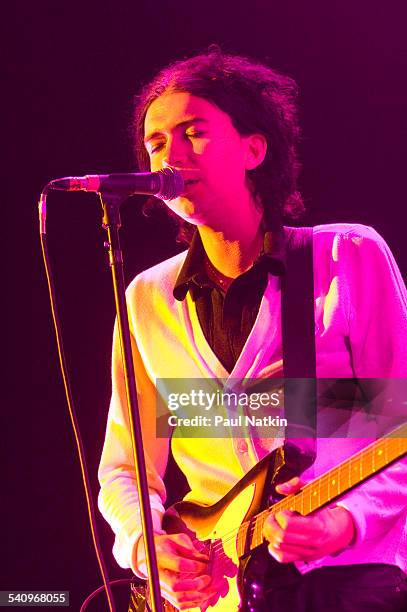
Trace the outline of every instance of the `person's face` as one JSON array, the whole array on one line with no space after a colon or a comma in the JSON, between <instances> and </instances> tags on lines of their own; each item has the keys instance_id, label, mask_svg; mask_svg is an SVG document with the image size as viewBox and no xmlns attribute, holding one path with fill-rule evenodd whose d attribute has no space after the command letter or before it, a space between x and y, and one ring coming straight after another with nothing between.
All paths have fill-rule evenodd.
<instances>
[{"instance_id":1,"label":"person's face","mask_svg":"<svg viewBox=\"0 0 407 612\"><path fill-rule=\"evenodd\" d=\"M217 229L230 219L231 214L239 217L239 206L247 205L249 193L245 172L259 164L253 157L253 140L256 136L242 137L234 127L230 117L211 102L184 92L165 93L154 101L147 110L144 126L145 146L149 155L151 171L157 171L168 165L180 171L185 181L184 193L179 197L166 203L177 214L191 223L207 225Z\"/></svg>"}]
</instances>

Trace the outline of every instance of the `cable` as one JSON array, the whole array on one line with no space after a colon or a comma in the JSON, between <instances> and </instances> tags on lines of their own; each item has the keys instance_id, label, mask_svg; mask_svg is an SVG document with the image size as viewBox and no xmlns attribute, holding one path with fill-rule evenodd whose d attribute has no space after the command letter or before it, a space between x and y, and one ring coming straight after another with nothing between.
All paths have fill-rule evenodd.
<instances>
[{"instance_id":1,"label":"cable","mask_svg":"<svg viewBox=\"0 0 407 612\"><path fill-rule=\"evenodd\" d=\"M80 612L85 612L89 604L97 595L105 590L105 585L102 585L90 594L84 601L80 609ZM123 584L134 584L134 577L132 578L128 578L118 579L108 582L109 586L117 586ZM149 606L145 601L146 610L150 610Z\"/></svg>"},{"instance_id":2,"label":"cable","mask_svg":"<svg viewBox=\"0 0 407 612\"><path fill-rule=\"evenodd\" d=\"M40 239L50 299L51 309L55 332L59 359L69 413L76 442L82 477L85 493L90 526L94 547L106 593L110 612L116 612L116 609L107 573L106 563L104 559L99 537L97 530L95 507L91 492L89 473L85 455L83 441L81 436L72 393L65 356L61 329L57 307L54 284L48 252L46 237L45 221L46 213L46 202L47 190L45 189L41 195L39 203L40 225Z\"/></svg>"}]
</instances>

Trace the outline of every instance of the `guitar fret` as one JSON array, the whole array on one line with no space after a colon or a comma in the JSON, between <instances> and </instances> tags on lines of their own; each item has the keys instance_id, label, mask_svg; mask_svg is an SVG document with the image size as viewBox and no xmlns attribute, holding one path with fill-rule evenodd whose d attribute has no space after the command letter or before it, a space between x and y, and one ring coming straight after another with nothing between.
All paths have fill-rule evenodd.
<instances>
[{"instance_id":1,"label":"guitar fret","mask_svg":"<svg viewBox=\"0 0 407 612\"><path fill-rule=\"evenodd\" d=\"M291 496L281 501L280 503L281 505L281 509L286 510L298 512L300 512L300 507L298 498L296 497L292 498Z\"/></svg>"},{"instance_id":2,"label":"guitar fret","mask_svg":"<svg viewBox=\"0 0 407 612\"><path fill-rule=\"evenodd\" d=\"M384 446L384 450L386 464L389 461L388 456L388 444L386 444Z\"/></svg>"},{"instance_id":3,"label":"guitar fret","mask_svg":"<svg viewBox=\"0 0 407 612\"><path fill-rule=\"evenodd\" d=\"M348 467L345 463L345 465L339 466L338 469L339 474L338 475L338 485L339 491L345 491L348 485Z\"/></svg>"},{"instance_id":4,"label":"guitar fret","mask_svg":"<svg viewBox=\"0 0 407 612\"><path fill-rule=\"evenodd\" d=\"M265 519L267 515L265 512L264 516L261 512L260 514L253 518L250 522L250 528L249 532L250 542L250 547L254 548L258 546L262 543L263 539L262 533Z\"/></svg>"},{"instance_id":5,"label":"guitar fret","mask_svg":"<svg viewBox=\"0 0 407 612\"><path fill-rule=\"evenodd\" d=\"M255 539L254 524L251 520L250 522L249 530L250 546L251 548L255 548L257 545L257 543Z\"/></svg>"},{"instance_id":6,"label":"guitar fret","mask_svg":"<svg viewBox=\"0 0 407 612\"><path fill-rule=\"evenodd\" d=\"M320 497L321 499L321 504L325 504L329 499L329 492L327 488L323 488L321 491ZM325 478L321 478L321 485L325 484Z\"/></svg>"},{"instance_id":7,"label":"guitar fret","mask_svg":"<svg viewBox=\"0 0 407 612\"><path fill-rule=\"evenodd\" d=\"M263 533L264 524L267 517L267 513L263 514L265 515L261 515L261 517L259 521L259 543L260 545L263 541L264 540Z\"/></svg>"},{"instance_id":8,"label":"guitar fret","mask_svg":"<svg viewBox=\"0 0 407 612\"><path fill-rule=\"evenodd\" d=\"M313 490L313 486L311 489L310 488L306 497L307 501L307 503L305 507L305 515L310 514L312 510L312 504Z\"/></svg>"},{"instance_id":9,"label":"guitar fret","mask_svg":"<svg viewBox=\"0 0 407 612\"><path fill-rule=\"evenodd\" d=\"M268 515L267 512L263 512L257 516L258 526L259 531L261 535L261 542L263 539L262 534L264 526L265 521Z\"/></svg>"},{"instance_id":10,"label":"guitar fret","mask_svg":"<svg viewBox=\"0 0 407 612\"><path fill-rule=\"evenodd\" d=\"M241 556L244 554L245 550L245 546L246 540L248 533L249 523L246 521L239 527L237 539L237 547L238 555Z\"/></svg>"},{"instance_id":11,"label":"guitar fret","mask_svg":"<svg viewBox=\"0 0 407 612\"><path fill-rule=\"evenodd\" d=\"M351 461L352 467L352 486L358 482L359 482L360 478L359 471L359 463L356 458Z\"/></svg>"},{"instance_id":12,"label":"guitar fret","mask_svg":"<svg viewBox=\"0 0 407 612\"><path fill-rule=\"evenodd\" d=\"M287 502L288 504L288 508L289 510L301 513L301 504L300 506L301 501L300 496L296 496L291 502L291 503L288 503L288 499L284 501L287 506Z\"/></svg>"},{"instance_id":13,"label":"guitar fret","mask_svg":"<svg viewBox=\"0 0 407 612\"><path fill-rule=\"evenodd\" d=\"M318 483L317 487L314 487L312 501L310 510L311 512L315 510L318 506L320 497L320 488Z\"/></svg>"},{"instance_id":14,"label":"guitar fret","mask_svg":"<svg viewBox=\"0 0 407 612\"><path fill-rule=\"evenodd\" d=\"M308 491L309 490L305 491L302 497L302 510L301 514L305 516L307 513L308 515L307 508L309 496Z\"/></svg>"},{"instance_id":15,"label":"guitar fret","mask_svg":"<svg viewBox=\"0 0 407 612\"><path fill-rule=\"evenodd\" d=\"M328 474L327 483L327 493L328 491L327 497L327 501L330 501L331 497L330 480L329 476Z\"/></svg>"},{"instance_id":16,"label":"guitar fret","mask_svg":"<svg viewBox=\"0 0 407 612\"><path fill-rule=\"evenodd\" d=\"M330 500L334 498L337 494L337 480L335 476L336 472L336 470L330 472L329 481L329 496Z\"/></svg>"},{"instance_id":17,"label":"guitar fret","mask_svg":"<svg viewBox=\"0 0 407 612\"><path fill-rule=\"evenodd\" d=\"M318 480L318 501L320 507L321 504L321 480Z\"/></svg>"},{"instance_id":18,"label":"guitar fret","mask_svg":"<svg viewBox=\"0 0 407 612\"><path fill-rule=\"evenodd\" d=\"M255 541L257 546L261 544L263 539L262 534L263 522L257 517L254 521L254 534L253 538Z\"/></svg>"}]
</instances>

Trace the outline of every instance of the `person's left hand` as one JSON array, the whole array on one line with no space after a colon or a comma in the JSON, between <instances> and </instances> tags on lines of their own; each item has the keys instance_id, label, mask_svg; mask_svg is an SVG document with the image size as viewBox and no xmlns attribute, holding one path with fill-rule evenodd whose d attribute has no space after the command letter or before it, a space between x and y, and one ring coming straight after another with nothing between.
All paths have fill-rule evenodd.
<instances>
[{"instance_id":1,"label":"person's left hand","mask_svg":"<svg viewBox=\"0 0 407 612\"><path fill-rule=\"evenodd\" d=\"M337 506L326 508L306 517L290 511L280 511L274 517L271 513L264 524L263 534L269 543L268 548L271 555L278 561L282 563L287 563L295 561L302 561L315 560L343 549L353 540L355 533L355 526L351 513L343 507ZM276 487L277 492L286 495L297 492L304 484L296 477Z\"/></svg>"}]
</instances>

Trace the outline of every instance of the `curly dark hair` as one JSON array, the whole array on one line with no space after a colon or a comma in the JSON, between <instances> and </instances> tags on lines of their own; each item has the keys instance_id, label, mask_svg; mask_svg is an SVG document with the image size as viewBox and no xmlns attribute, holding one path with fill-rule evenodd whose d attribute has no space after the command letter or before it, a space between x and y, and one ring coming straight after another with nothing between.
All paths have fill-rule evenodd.
<instances>
[{"instance_id":1,"label":"curly dark hair","mask_svg":"<svg viewBox=\"0 0 407 612\"><path fill-rule=\"evenodd\" d=\"M219 47L212 45L207 52L176 62L161 70L153 80L144 87L136 98L131 128L140 171L149 171L149 157L144 145L144 122L147 111L152 102L165 92L186 92L209 101L229 115L236 130L243 136L261 132L267 139L267 152L264 160L258 167L246 173L253 194L263 207L265 225L271 227L284 216L292 219L297 218L304 212L302 196L297 190L297 180L300 168L297 156L297 146L300 135L296 106L297 86L294 80L262 64L240 56L224 54ZM178 217L179 238L189 242L193 227Z\"/></svg>"}]
</instances>

